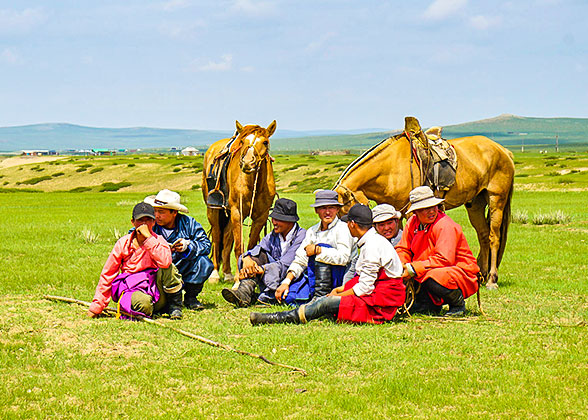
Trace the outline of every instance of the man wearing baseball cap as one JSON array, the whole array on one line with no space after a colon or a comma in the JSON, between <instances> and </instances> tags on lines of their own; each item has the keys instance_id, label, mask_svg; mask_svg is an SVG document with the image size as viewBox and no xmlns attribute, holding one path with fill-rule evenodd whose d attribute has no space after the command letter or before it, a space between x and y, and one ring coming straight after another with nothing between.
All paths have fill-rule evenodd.
<instances>
[{"instance_id":1,"label":"man wearing baseball cap","mask_svg":"<svg viewBox=\"0 0 588 420\"><path fill-rule=\"evenodd\" d=\"M181 296L182 282L181 277L173 265L170 247L164 238L153 232L153 228L155 224L155 215L153 207L146 203L140 202L133 209L131 222L134 227L131 232L118 240L104 265L96 291L87 316L96 317L107 307L111 298L119 305L119 309L131 315L138 315L150 317L155 312L161 311L168 302L171 307L181 305Z\"/></svg>"},{"instance_id":2,"label":"man wearing baseball cap","mask_svg":"<svg viewBox=\"0 0 588 420\"><path fill-rule=\"evenodd\" d=\"M275 292L293 260L296 252L306 235L306 230L298 225L297 203L286 198L278 198L269 216L274 227L273 231L264 237L259 244L239 257L238 264L239 270L238 277L240 281L237 290L223 289L222 294L224 299L238 307L247 307L256 302L255 288L259 286L260 293L256 300L262 303L270 304L275 302Z\"/></svg>"},{"instance_id":3,"label":"man wearing baseball cap","mask_svg":"<svg viewBox=\"0 0 588 420\"><path fill-rule=\"evenodd\" d=\"M480 270L460 226L438 208L444 199L435 197L433 191L427 186L419 186L409 193L410 206L407 213L415 213L408 220L400 242L396 248L404 267L403 278L413 278L421 284L420 291L415 297L415 301L410 313L440 313L443 304L447 303L449 307L446 316L462 316L465 311L465 299L478 291L477 275Z\"/></svg>"},{"instance_id":4,"label":"man wearing baseball cap","mask_svg":"<svg viewBox=\"0 0 588 420\"><path fill-rule=\"evenodd\" d=\"M180 203L180 195L167 189L159 191L156 196L147 196L144 201L154 206L156 223L154 232L164 237L171 246L173 263L181 274L184 285L184 306L189 309L196 310L205 308L197 297L202 290L205 282L213 271L213 264L209 257L211 247L211 243L202 226L194 218L181 213L188 213L188 209ZM176 308L176 315L181 316L181 311L178 315Z\"/></svg>"},{"instance_id":5,"label":"man wearing baseball cap","mask_svg":"<svg viewBox=\"0 0 588 420\"><path fill-rule=\"evenodd\" d=\"M393 246L396 246L400 241L402 235L401 222L400 224L401 213L395 209L391 204L379 204L372 209L374 226L377 232L390 241Z\"/></svg>"},{"instance_id":6,"label":"man wearing baseball cap","mask_svg":"<svg viewBox=\"0 0 588 420\"><path fill-rule=\"evenodd\" d=\"M362 323L381 323L391 320L399 307L405 303L405 289L401 278L403 269L399 258L390 242L376 232L372 225L373 220L371 210L366 205L356 204L350 209L349 213L341 218L341 222L346 222L352 236L358 239L357 245L361 249L356 264L356 275L344 285L334 289L327 295L290 311L271 313L250 313L250 321L253 325L275 323L303 323L325 316L336 317L338 322Z\"/></svg>"}]
</instances>

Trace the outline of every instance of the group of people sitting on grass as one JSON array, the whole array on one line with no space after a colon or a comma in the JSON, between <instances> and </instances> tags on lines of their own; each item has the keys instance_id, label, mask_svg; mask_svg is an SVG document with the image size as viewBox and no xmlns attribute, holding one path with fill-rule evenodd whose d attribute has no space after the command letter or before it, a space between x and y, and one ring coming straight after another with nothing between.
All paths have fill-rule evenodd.
<instances>
[{"instance_id":1,"label":"group of people sitting on grass","mask_svg":"<svg viewBox=\"0 0 588 420\"><path fill-rule=\"evenodd\" d=\"M415 299L408 312L440 315L444 304L449 305L445 316L462 316L465 311L465 299L477 291L479 269L460 226L448 217L442 209L443 198L435 197L430 187L422 186L411 190L408 212L413 214L401 230L401 213L389 204L379 204L372 209L358 203L339 219L338 214L342 206L335 191L321 189L315 193L314 209L320 221L306 230L298 225L297 203L285 198L278 198L269 216L274 228L257 246L239 257L236 287L222 289L223 299L236 306L288 304L291 310L272 313L250 313L250 320L253 325L272 323L301 323L327 316L340 322L363 323L381 323L391 320L405 303L405 284L412 280L417 285ZM167 312L174 319L182 318L182 305L189 309L203 309L197 297L212 270L212 263L208 257L211 244L200 224L185 214L189 211L180 202L180 194L165 189L134 206L132 219L133 229L116 243L104 267L88 315L94 317L101 313L112 297L123 314L151 316L155 313Z\"/></svg>"}]
</instances>

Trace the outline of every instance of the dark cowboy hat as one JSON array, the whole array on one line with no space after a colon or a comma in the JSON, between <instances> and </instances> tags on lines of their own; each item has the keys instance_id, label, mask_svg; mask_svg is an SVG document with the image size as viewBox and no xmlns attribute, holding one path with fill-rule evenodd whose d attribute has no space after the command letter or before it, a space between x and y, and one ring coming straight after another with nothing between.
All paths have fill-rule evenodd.
<instances>
[{"instance_id":1,"label":"dark cowboy hat","mask_svg":"<svg viewBox=\"0 0 588 420\"><path fill-rule=\"evenodd\" d=\"M364 205L358 203L351 207L349 211L346 215L342 216L341 221L346 222L353 221L362 225L371 225L373 222L373 215L371 210L368 206Z\"/></svg>"},{"instance_id":2,"label":"dark cowboy hat","mask_svg":"<svg viewBox=\"0 0 588 420\"><path fill-rule=\"evenodd\" d=\"M278 220L286 222L295 222L299 220L297 213L297 203L289 199L283 198L279 198L276 202L269 217Z\"/></svg>"}]
</instances>

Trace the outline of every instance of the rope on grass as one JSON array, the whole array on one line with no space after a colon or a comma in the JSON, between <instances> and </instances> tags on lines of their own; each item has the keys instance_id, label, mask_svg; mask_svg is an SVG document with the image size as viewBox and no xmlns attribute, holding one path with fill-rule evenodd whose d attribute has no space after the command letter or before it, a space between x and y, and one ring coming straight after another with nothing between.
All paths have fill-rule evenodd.
<instances>
[{"instance_id":1,"label":"rope on grass","mask_svg":"<svg viewBox=\"0 0 588 420\"><path fill-rule=\"evenodd\" d=\"M214 347L220 348L229 351L259 359L271 365L277 366L292 370L294 372L307 376L307 372L303 369L296 367L272 361L268 359L264 356L237 349L232 347L209 339L165 324L145 317L137 316L133 316L133 318L146 323L155 325L172 330L177 333ZM44 295L44 299L78 304L84 306L89 307L91 303L67 297ZM107 308L102 312L110 316L114 316L116 313L115 309ZM127 316L132 316L122 311L120 312Z\"/></svg>"}]
</instances>

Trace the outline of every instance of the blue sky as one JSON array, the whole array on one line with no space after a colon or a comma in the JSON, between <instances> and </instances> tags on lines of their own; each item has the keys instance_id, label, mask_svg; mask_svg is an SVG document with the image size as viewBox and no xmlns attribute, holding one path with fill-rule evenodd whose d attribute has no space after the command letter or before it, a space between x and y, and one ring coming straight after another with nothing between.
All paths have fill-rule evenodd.
<instances>
[{"instance_id":1,"label":"blue sky","mask_svg":"<svg viewBox=\"0 0 588 420\"><path fill-rule=\"evenodd\" d=\"M492 117L504 113L542 117L588 117L588 2L584 0L515 0L511 1L431 0L394 1L378 0L226 0L8 1L0 0L0 126L60 121L102 127L140 126L232 130L235 120L266 125L276 118L279 127L296 130L321 129L402 128L404 115L415 115L424 126L453 124Z\"/></svg>"}]
</instances>

